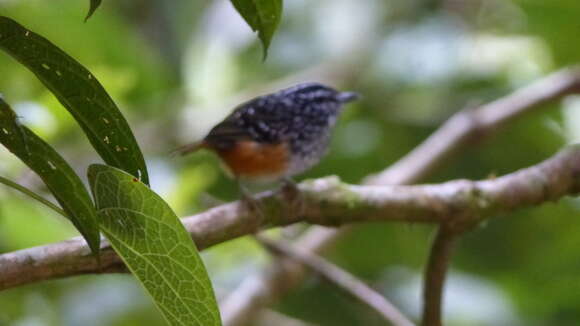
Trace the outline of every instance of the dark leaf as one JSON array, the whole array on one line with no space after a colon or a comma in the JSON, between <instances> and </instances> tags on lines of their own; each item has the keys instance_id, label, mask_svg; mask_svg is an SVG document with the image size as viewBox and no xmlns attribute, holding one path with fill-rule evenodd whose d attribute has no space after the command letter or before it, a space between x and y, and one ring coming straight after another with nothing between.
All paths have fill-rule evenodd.
<instances>
[{"instance_id":1,"label":"dark leaf","mask_svg":"<svg viewBox=\"0 0 580 326\"><path fill-rule=\"evenodd\" d=\"M97 216L95 208L87 190L78 176L68 164L55 150L26 127L20 124L13 110L0 97L0 142L37 174L38 174L55 197L71 221L83 236L94 253L98 255L100 239Z\"/></svg>"},{"instance_id":2,"label":"dark leaf","mask_svg":"<svg viewBox=\"0 0 580 326\"><path fill-rule=\"evenodd\" d=\"M283 4L282 0L231 0L236 9L252 29L253 31L257 31L259 37L262 42L264 50L264 58L266 58L268 49L270 45L273 36L280 22L282 13Z\"/></svg>"},{"instance_id":3,"label":"dark leaf","mask_svg":"<svg viewBox=\"0 0 580 326\"><path fill-rule=\"evenodd\" d=\"M72 115L83 129L93 146L106 163L124 170L141 179L144 183L148 184L148 175L142 153L128 124L113 101L101 85L90 72L67 54L44 38L28 30L9 18L0 16L0 49L5 51L33 72Z\"/></svg>"},{"instance_id":4,"label":"dark leaf","mask_svg":"<svg viewBox=\"0 0 580 326\"><path fill-rule=\"evenodd\" d=\"M93 15L96 10L100 5L102 1L100 0L90 0L90 6L89 11L86 17L85 16L85 21L86 21Z\"/></svg>"}]
</instances>

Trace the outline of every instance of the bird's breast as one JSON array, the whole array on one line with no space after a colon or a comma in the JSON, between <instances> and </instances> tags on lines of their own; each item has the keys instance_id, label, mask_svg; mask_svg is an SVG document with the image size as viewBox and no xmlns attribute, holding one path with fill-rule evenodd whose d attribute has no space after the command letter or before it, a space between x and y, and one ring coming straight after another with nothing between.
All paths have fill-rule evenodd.
<instances>
[{"instance_id":1,"label":"bird's breast","mask_svg":"<svg viewBox=\"0 0 580 326\"><path fill-rule=\"evenodd\" d=\"M261 143L251 140L245 140L241 141L237 141L234 145L227 149L221 150L217 150L217 153L234 176L242 179L259 180L277 179L283 177L286 173L288 169L290 161L290 154L289 149L286 143L270 144L272 143Z\"/></svg>"}]
</instances>

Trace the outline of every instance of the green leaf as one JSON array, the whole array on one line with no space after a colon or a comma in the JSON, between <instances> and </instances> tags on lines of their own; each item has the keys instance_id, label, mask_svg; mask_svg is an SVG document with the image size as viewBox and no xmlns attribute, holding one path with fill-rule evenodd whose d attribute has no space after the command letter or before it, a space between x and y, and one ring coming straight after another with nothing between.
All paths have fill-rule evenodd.
<instances>
[{"instance_id":1,"label":"green leaf","mask_svg":"<svg viewBox=\"0 0 580 326\"><path fill-rule=\"evenodd\" d=\"M113 101L101 85L90 72L67 54L44 38L28 30L9 18L0 16L0 49L5 51L33 72L40 80L57 98L72 115L83 129L92 145L107 164L117 167L141 179L144 183L148 184L148 176L143 155L128 124Z\"/></svg>"},{"instance_id":2,"label":"green leaf","mask_svg":"<svg viewBox=\"0 0 580 326\"><path fill-rule=\"evenodd\" d=\"M193 241L178 218L165 201L136 178L118 169L103 165L90 165L88 172L88 177L101 221L101 228L113 247L151 295L155 302L171 325L214 326L221 325L218 308L209 278Z\"/></svg>"},{"instance_id":3,"label":"green leaf","mask_svg":"<svg viewBox=\"0 0 580 326\"><path fill-rule=\"evenodd\" d=\"M281 20L283 4L282 0L230 0L236 9L252 29L253 31L257 31L259 37L262 42L264 51L264 60L267 56L267 52L274 34Z\"/></svg>"},{"instance_id":4,"label":"green leaf","mask_svg":"<svg viewBox=\"0 0 580 326\"><path fill-rule=\"evenodd\" d=\"M101 0L90 0L90 6L89 11L86 17L85 18L85 22L89 19L100 5L101 4Z\"/></svg>"},{"instance_id":5,"label":"green leaf","mask_svg":"<svg viewBox=\"0 0 580 326\"><path fill-rule=\"evenodd\" d=\"M0 99L0 142L9 150L40 176L64 210L67 216L83 236L94 253L98 255L100 240L99 229L96 211L90 196L82 181L66 161L50 146L26 127L20 124L15 113L4 100Z\"/></svg>"}]
</instances>

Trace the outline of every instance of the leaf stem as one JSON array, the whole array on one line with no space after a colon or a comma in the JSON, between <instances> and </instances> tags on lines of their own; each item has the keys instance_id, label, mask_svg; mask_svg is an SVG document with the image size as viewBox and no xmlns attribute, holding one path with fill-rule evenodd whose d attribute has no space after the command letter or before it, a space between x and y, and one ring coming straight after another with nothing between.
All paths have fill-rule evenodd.
<instances>
[{"instance_id":1,"label":"leaf stem","mask_svg":"<svg viewBox=\"0 0 580 326\"><path fill-rule=\"evenodd\" d=\"M38 194L27 188L17 183L5 178L0 175L0 183L19 191L25 194L41 203L68 219L69 217L65 212L65 211L53 203Z\"/></svg>"}]
</instances>

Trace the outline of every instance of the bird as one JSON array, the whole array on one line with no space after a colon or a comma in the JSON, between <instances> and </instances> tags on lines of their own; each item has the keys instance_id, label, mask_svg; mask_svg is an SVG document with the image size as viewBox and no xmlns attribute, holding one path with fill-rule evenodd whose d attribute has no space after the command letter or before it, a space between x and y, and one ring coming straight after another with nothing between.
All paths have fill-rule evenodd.
<instances>
[{"instance_id":1,"label":"bird","mask_svg":"<svg viewBox=\"0 0 580 326\"><path fill-rule=\"evenodd\" d=\"M243 182L259 183L281 181L293 186L291 178L304 172L318 163L328 151L332 131L344 105L359 98L356 92L342 92L320 83L306 82L252 99L238 106L225 119L214 126L202 140L180 147L175 151L184 155L203 149L212 151L220 158L228 173L238 181L243 194L247 194L242 185Z\"/></svg>"}]
</instances>

